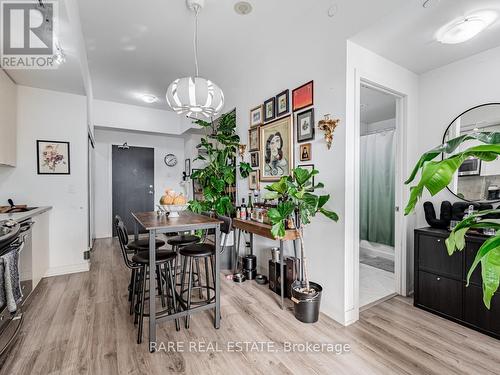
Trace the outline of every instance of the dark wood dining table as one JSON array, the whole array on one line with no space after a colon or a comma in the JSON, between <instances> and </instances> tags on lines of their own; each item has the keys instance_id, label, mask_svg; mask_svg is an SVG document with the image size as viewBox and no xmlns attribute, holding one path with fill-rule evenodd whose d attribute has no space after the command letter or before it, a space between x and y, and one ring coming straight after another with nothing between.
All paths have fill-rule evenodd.
<instances>
[{"instance_id":1,"label":"dark wood dining table","mask_svg":"<svg viewBox=\"0 0 500 375\"><path fill-rule=\"evenodd\" d=\"M221 221L217 219L206 216L193 213L189 211L179 212L179 217L172 217L154 212L132 213L134 220L134 236L137 241L139 234L139 226L149 233L149 255L150 269L155 270L156 253L155 244L156 235L162 233L184 232L198 230L215 229L215 236L214 240L215 246L215 298L214 302L208 304L177 312L173 314L164 314L156 316L156 298L149 298L149 348L150 352L154 352L157 346L156 339L156 325L161 322L173 320L189 315L209 309L214 309L214 326L217 330L220 326L220 227ZM149 277L149 291L156 291L156 277Z\"/></svg>"}]
</instances>

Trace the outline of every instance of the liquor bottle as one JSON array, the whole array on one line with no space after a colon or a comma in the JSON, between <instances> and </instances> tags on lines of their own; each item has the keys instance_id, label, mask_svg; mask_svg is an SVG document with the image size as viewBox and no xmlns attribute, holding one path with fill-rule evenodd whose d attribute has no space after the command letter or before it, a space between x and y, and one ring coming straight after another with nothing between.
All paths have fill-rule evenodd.
<instances>
[{"instance_id":1,"label":"liquor bottle","mask_svg":"<svg viewBox=\"0 0 500 375\"><path fill-rule=\"evenodd\" d=\"M252 216L254 208L253 202L252 199L252 195L250 192L248 195L248 200L247 215L247 219L251 220L253 218Z\"/></svg>"},{"instance_id":2,"label":"liquor bottle","mask_svg":"<svg viewBox=\"0 0 500 375\"><path fill-rule=\"evenodd\" d=\"M240 207L240 218L244 220L246 219L246 215L247 213L246 209L245 198L242 198L242 203Z\"/></svg>"}]
</instances>

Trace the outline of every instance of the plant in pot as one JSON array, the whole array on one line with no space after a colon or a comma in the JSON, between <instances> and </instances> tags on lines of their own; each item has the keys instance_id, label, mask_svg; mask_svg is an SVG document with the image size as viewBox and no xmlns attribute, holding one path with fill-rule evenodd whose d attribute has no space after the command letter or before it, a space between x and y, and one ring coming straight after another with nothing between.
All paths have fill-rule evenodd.
<instances>
[{"instance_id":1,"label":"plant in pot","mask_svg":"<svg viewBox=\"0 0 500 375\"><path fill-rule=\"evenodd\" d=\"M495 161L500 154L500 132L479 132L460 136L449 141L423 154L417 163L405 184L410 184L420 171L420 181L410 188L410 195L408 203L405 209L405 216L413 212L418 201L421 197L425 188L433 196L447 187L452 181L453 176L465 160L470 157L476 157L485 162ZM465 218L454 227L446 241L447 250L450 256L456 251L462 251L465 247L465 237L469 229L493 228L497 233L485 241L477 252L475 259L467 274L467 286L469 285L470 277L479 264L481 264L481 270L483 293L483 303L489 310L492 298L500 285L500 220L493 218L500 213L500 209L493 209L484 211L479 211ZM470 140L474 140L484 144L468 147L464 151L456 152L459 146ZM442 160L435 160L438 156L442 156Z\"/></svg>"},{"instance_id":2,"label":"plant in pot","mask_svg":"<svg viewBox=\"0 0 500 375\"><path fill-rule=\"evenodd\" d=\"M233 202L234 198L237 166L236 159L240 139L236 132L236 112L234 111L221 115L217 121L211 122L200 120L194 122L206 130L206 136L201 139L201 143L197 147L199 151L199 156L193 160L201 160L205 162L205 167L196 171L191 175L192 180L197 180L203 189L203 200L193 200L189 202L189 209L194 212L212 212L221 215L230 215L235 211ZM252 170L250 164L241 162L239 166L240 175L246 179Z\"/></svg>"},{"instance_id":3,"label":"plant in pot","mask_svg":"<svg viewBox=\"0 0 500 375\"><path fill-rule=\"evenodd\" d=\"M317 189L325 187L321 182L313 186L313 177L318 174L318 170L308 170L298 167L293 170L292 176L284 176L279 181L267 186L266 189L270 191L266 197L272 199L278 199L278 205L267 212L272 225L271 232L276 239L285 237L286 224L292 221L297 231L301 247L300 278L292 284L292 299L294 303L294 314L297 319L306 323L312 323L318 321L322 289L320 285L309 280L307 265L307 259L303 235L305 227L311 222L311 218L319 213L334 221L338 221L338 214L325 208L326 203L330 200L330 195L317 195L312 193Z\"/></svg>"}]
</instances>

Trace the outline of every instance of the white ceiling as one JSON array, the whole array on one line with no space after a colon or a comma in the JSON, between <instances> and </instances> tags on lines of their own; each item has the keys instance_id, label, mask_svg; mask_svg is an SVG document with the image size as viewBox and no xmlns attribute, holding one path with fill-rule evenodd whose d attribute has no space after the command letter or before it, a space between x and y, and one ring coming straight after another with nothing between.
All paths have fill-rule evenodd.
<instances>
[{"instance_id":1,"label":"white ceiling","mask_svg":"<svg viewBox=\"0 0 500 375\"><path fill-rule=\"evenodd\" d=\"M87 51L95 98L162 109L168 109L164 98L167 86L176 78L193 74L194 64L192 41L194 16L186 7L184 0L150 0L146 1L128 0L115 1L105 0L79 0L80 12L84 37L87 45ZM380 0L375 2L364 0L252 0L253 12L246 16L237 15L233 9L236 0L207 0L199 19L199 49L200 75L211 79L226 92L234 87L234 81L252 67L251 60L256 58L265 59L271 51L280 51L280 40L297 40L297 51L318 39L318 33L331 35L331 48L345 48L345 39L392 10L394 6L403 4L407 0ZM139 98L142 93L152 94L161 99L157 104L145 104ZM326 13L333 3L337 5L337 15L330 19ZM315 54L328 46L318 45L314 48ZM305 44L299 40L308 40Z\"/></svg>"},{"instance_id":2,"label":"white ceiling","mask_svg":"<svg viewBox=\"0 0 500 375\"><path fill-rule=\"evenodd\" d=\"M360 94L361 112L360 119L362 123L369 124L395 118L396 112L396 97L368 87L362 86Z\"/></svg>"},{"instance_id":3,"label":"white ceiling","mask_svg":"<svg viewBox=\"0 0 500 375\"><path fill-rule=\"evenodd\" d=\"M66 56L66 62L57 69L51 70L6 70L7 72L17 84L40 88L85 95L85 91L82 77L79 57L77 51L77 36L69 22L65 1L59 1L59 33L57 37L63 49Z\"/></svg>"},{"instance_id":4,"label":"white ceiling","mask_svg":"<svg viewBox=\"0 0 500 375\"><path fill-rule=\"evenodd\" d=\"M445 45L436 41L434 36L439 28L456 18L469 14L474 11L487 9L500 11L500 0L448 0L434 1L435 5L425 10L422 6L423 0L407 1L406 6L396 8L392 13L377 21L374 26L363 30L351 39L355 42L419 74L500 45L500 19L486 30L471 40L461 44L451 45Z\"/></svg>"}]
</instances>

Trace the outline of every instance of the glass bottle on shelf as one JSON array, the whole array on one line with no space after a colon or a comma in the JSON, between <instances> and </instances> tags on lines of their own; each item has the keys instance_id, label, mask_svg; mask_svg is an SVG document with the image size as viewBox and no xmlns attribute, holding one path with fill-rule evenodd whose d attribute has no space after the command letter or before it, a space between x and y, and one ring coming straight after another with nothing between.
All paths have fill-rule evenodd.
<instances>
[{"instance_id":1,"label":"glass bottle on shelf","mask_svg":"<svg viewBox=\"0 0 500 375\"><path fill-rule=\"evenodd\" d=\"M245 198L242 198L242 203L240 207L240 218L244 220L246 219L247 213L245 201Z\"/></svg>"}]
</instances>

